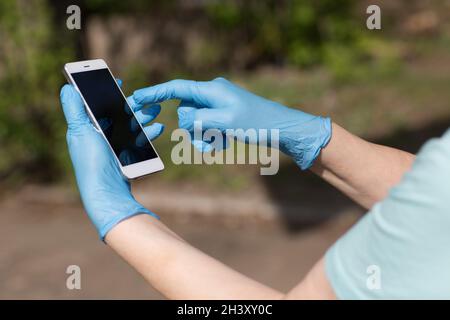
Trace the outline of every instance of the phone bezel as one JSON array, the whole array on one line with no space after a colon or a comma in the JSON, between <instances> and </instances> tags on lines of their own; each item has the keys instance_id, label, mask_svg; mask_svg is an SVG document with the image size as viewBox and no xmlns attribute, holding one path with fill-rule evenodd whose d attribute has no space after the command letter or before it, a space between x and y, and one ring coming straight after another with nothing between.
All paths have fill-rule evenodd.
<instances>
[{"instance_id":1,"label":"phone bezel","mask_svg":"<svg viewBox=\"0 0 450 320\"><path fill-rule=\"evenodd\" d=\"M73 73L89 71L100 69L107 69L113 79L115 79L106 62L102 59L95 59L93 60L88 60L66 63L64 66L64 74L68 82L73 85L81 97L85 105L88 114L95 128L103 137L107 143L123 174L129 179L136 179L164 169L164 165L157 152L144 130L141 124L139 123L140 126L157 156L156 158L143 161L125 166L121 164L112 147L101 129L90 108L76 84L71 74ZM126 101L126 98L118 84L116 83L117 87ZM136 117L134 111L129 107L128 102L126 102L132 113Z\"/></svg>"}]
</instances>

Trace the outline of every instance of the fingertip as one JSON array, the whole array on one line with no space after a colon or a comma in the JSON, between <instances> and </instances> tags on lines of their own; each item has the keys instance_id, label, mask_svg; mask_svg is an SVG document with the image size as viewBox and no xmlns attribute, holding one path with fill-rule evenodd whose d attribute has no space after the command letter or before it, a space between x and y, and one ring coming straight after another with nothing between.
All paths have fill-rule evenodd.
<instances>
[{"instance_id":1,"label":"fingertip","mask_svg":"<svg viewBox=\"0 0 450 320\"><path fill-rule=\"evenodd\" d=\"M154 136L156 137L160 135L164 130L165 126L163 124L156 122L151 125L146 128L152 127L151 128L151 130Z\"/></svg>"},{"instance_id":2,"label":"fingertip","mask_svg":"<svg viewBox=\"0 0 450 320\"><path fill-rule=\"evenodd\" d=\"M159 130L159 134L162 134L163 133L165 129L165 125L161 123L155 123L159 125L160 129Z\"/></svg>"},{"instance_id":3,"label":"fingertip","mask_svg":"<svg viewBox=\"0 0 450 320\"><path fill-rule=\"evenodd\" d=\"M133 100L133 96L130 96L126 98L126 100L130 108L134 111L135 111L136 105L136 103L134 99Z\"/></svg>"},{"instance_id":4,"label":"fingertip","mask_svg":"<svg viewBox=\"0 0 450 320\"><path fill-rule=\"evenodd\" d=\"M62 87L60 94L61 98L61 103L62 109L69 127L75 128L74 127L83 125L90 122L84 108L84 105L80 95L76 92L74 86L67 84Z\"/></svg>"},{"instance_id":5,"label":"fingertip","mask_svg":"<svg viewBox=\"0 0 450 320\"><path fill-rule=\"evenodd\" d=\"M193 128L193 124L195 119L195 115L196 109L192 107L179 107L177 110L179 127L185 129L190 130Z\"/></svg>"},{"instance_id":6,"label":"fingertip","mask_svg":"<svg viewBox=\"0 0 450 320\"><path fill-rule=\"evenodd\" d=\"M150 125L143 128L148 139L152 141L161 135L164 129L164 125L160 123L154 123ZM136 140L137 145L141 147L141 146L145 145L146 141L146 140L145 136L141 133Z\"/></svg>"},{"instance_id":7,"label":"fingertip","mask_svg":"<svg viewBox=\"0 0 450 320\"><path fill-rule=\"evenodd\" d=\"M204 153L211 152L212 150L212 146L208 143L204 141L200 140L192 140L192 142L191 142L196 149L200 152Z\"/></svg>"},{"instance_id":8,"label":"fingertip","mask_svg":"<svg viewBox=\"0 0 450 320\"><path fill-rule=\"evenodd\" d=\"M192 113L193 111L197 110L196 108L189 106L179 106L177 109L177 113L178 117L184 117L188 114Z\"/></svg>"},{"instance_id":9,"label":"fingertip","mask_svg":"<svg viewBox=\"0 0 450 320\"><path fill-rule=\"evenodd\" d=\"M83 105L83 103L80 95L78 94L73 85L69 84L65 84L61 89L60 93L60 97L61 103L63 107L67 107L67 105L72 105L70 106L77 105L75 106L82 105Z\"/></svg>"},{"instance_id":10,"label":"fingertip","mask_svg":"<svg viewBox=\"0 0 450 320\"><path fill-rule=\"evenodd\" d=\"M143 90L145 89L139 89L134 91L132 96L135 102L137 103L141 103L144 97Z\"/></svg>"},{"instance_id":11,"label":"fingertip","mask_svg":"<svg viewBox=\"0 0 450 320\"><path fill-rule=\"evenodd\" d=\"M213 81L220 82L227 82L229 81L225 78L221 76L218 77L217 76L214 80L213 78Z\"/></svg>"},{"instance_id":12,"label":"fingertip","mask_svg":"<svg viewBox=\"0 0 450 320\"><path fill-rule=\"evenodd\" d=\"M66 97L69 92L70 90L71 92L72 86L70 84L66 84L64 85L63 85L60 91L60 98L63 99Z\"/></svg>"}]
</instances>

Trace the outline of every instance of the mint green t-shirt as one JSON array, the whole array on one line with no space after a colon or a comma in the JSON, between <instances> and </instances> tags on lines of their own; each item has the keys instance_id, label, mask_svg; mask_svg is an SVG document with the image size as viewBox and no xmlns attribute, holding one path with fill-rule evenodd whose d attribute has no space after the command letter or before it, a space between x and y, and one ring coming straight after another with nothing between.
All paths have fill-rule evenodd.
<instances>
[{"instance_id":1,"label":"mint green t-shirt","mask_svg":"<svg viewBox=\"0 0 450 320\"><path fill-rule=\"evenodd\" d=\"M343 299L450 299L450 129L440 139L433 139L426 143L418 154L411 170L405 174L400 183L392 189L384 200L378 203L347 233L338 240L326 253L326 274L338 298Z\"/></svg>"}]
</instances>

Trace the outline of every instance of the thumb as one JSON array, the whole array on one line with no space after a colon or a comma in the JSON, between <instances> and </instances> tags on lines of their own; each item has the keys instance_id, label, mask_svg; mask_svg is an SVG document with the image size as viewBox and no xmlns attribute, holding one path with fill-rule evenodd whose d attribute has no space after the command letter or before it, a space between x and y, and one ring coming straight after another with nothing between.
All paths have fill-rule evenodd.
<instances>
[{"instance_id":1,"label":"thumb","mask_svg":"<svg viewBox=\"0 0 450 320\"><path fill-rule=\"evenodd\" d=\"M223 132L227 129L226 118L220 110L204 108L198 109L194 107L184 106L178 107L179 127L188 130L191 134L192 143L196 149L202 152L210 152L213 150L219 151L228 147L228 138L224 135L222 136ZM194 130L200 130L202 131L202 138L199 140L195 140L195 135ZM214 138L207 136L208 131L212 131L208 134L213 134ZM222 138L217 139L216 136L217 135ZM203 136L203 132L205 132L205 136ZM213 132L217 132L214 135Z\"/></svg>"},{"instance_id":2,"label":"thumb","mask_svg":"<svg viewBox=\"0 0 450 320\"><path fill-rule=\"evenodd\" d=\"M195 121L200 122L202 125L203 130L214 129L221 131L223 131L229 127L225 124L228 123L226 114L224 114L222 110L214 109L203 108L201 109L197 109L195 113Z\"/></svg>"},{"instance_id":3,"label":"thumb","mask_svg":"<svg viewBox=\"0 0 450 320\"><path fill-rule=\"evenodd\" d=\"M85 109L84 104L80 96L73 86L66 84L61 90L60 94L60 98L62 107L68 126L70 130L79 128L86 125L90 125L90 120L87 114Z\"/></svg>"},{"instance_id":4,"label":"thumb","mask_svg":"<svg viewBox=\"0 0 450 320\"><path fill-rule=\"evenodd\" d=\"M179 127L187 130L192 132L194 129L194 122L201 124L202 131L210 129L217 129L223 131L226 127L226 120L220 110L205 108L198 108L187 106L180 106L177 111L179 120Z\"/></svg>"}]
</instances>

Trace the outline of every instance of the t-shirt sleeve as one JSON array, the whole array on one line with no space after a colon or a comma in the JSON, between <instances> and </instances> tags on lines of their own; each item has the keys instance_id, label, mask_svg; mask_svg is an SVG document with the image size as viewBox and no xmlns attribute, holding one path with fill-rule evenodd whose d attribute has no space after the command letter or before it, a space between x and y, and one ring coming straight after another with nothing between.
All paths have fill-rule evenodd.
<instances>
[{"instance_id":1,"label":"t-shirt sleeve","mask_svg":"<svg viewBox=\"0 0 450 320\"><path fill-rule=\"evenodd\" d=\"M411 170L405 174L400 183L392 189L384 200L378 203L355 225L330 248L325 256L326 274L338 298L343 299L414 299L425 298L450 299L450 129L444 136L438 139L433 139L426 143L418 154Z\"/></svg>"}]
</instances>

